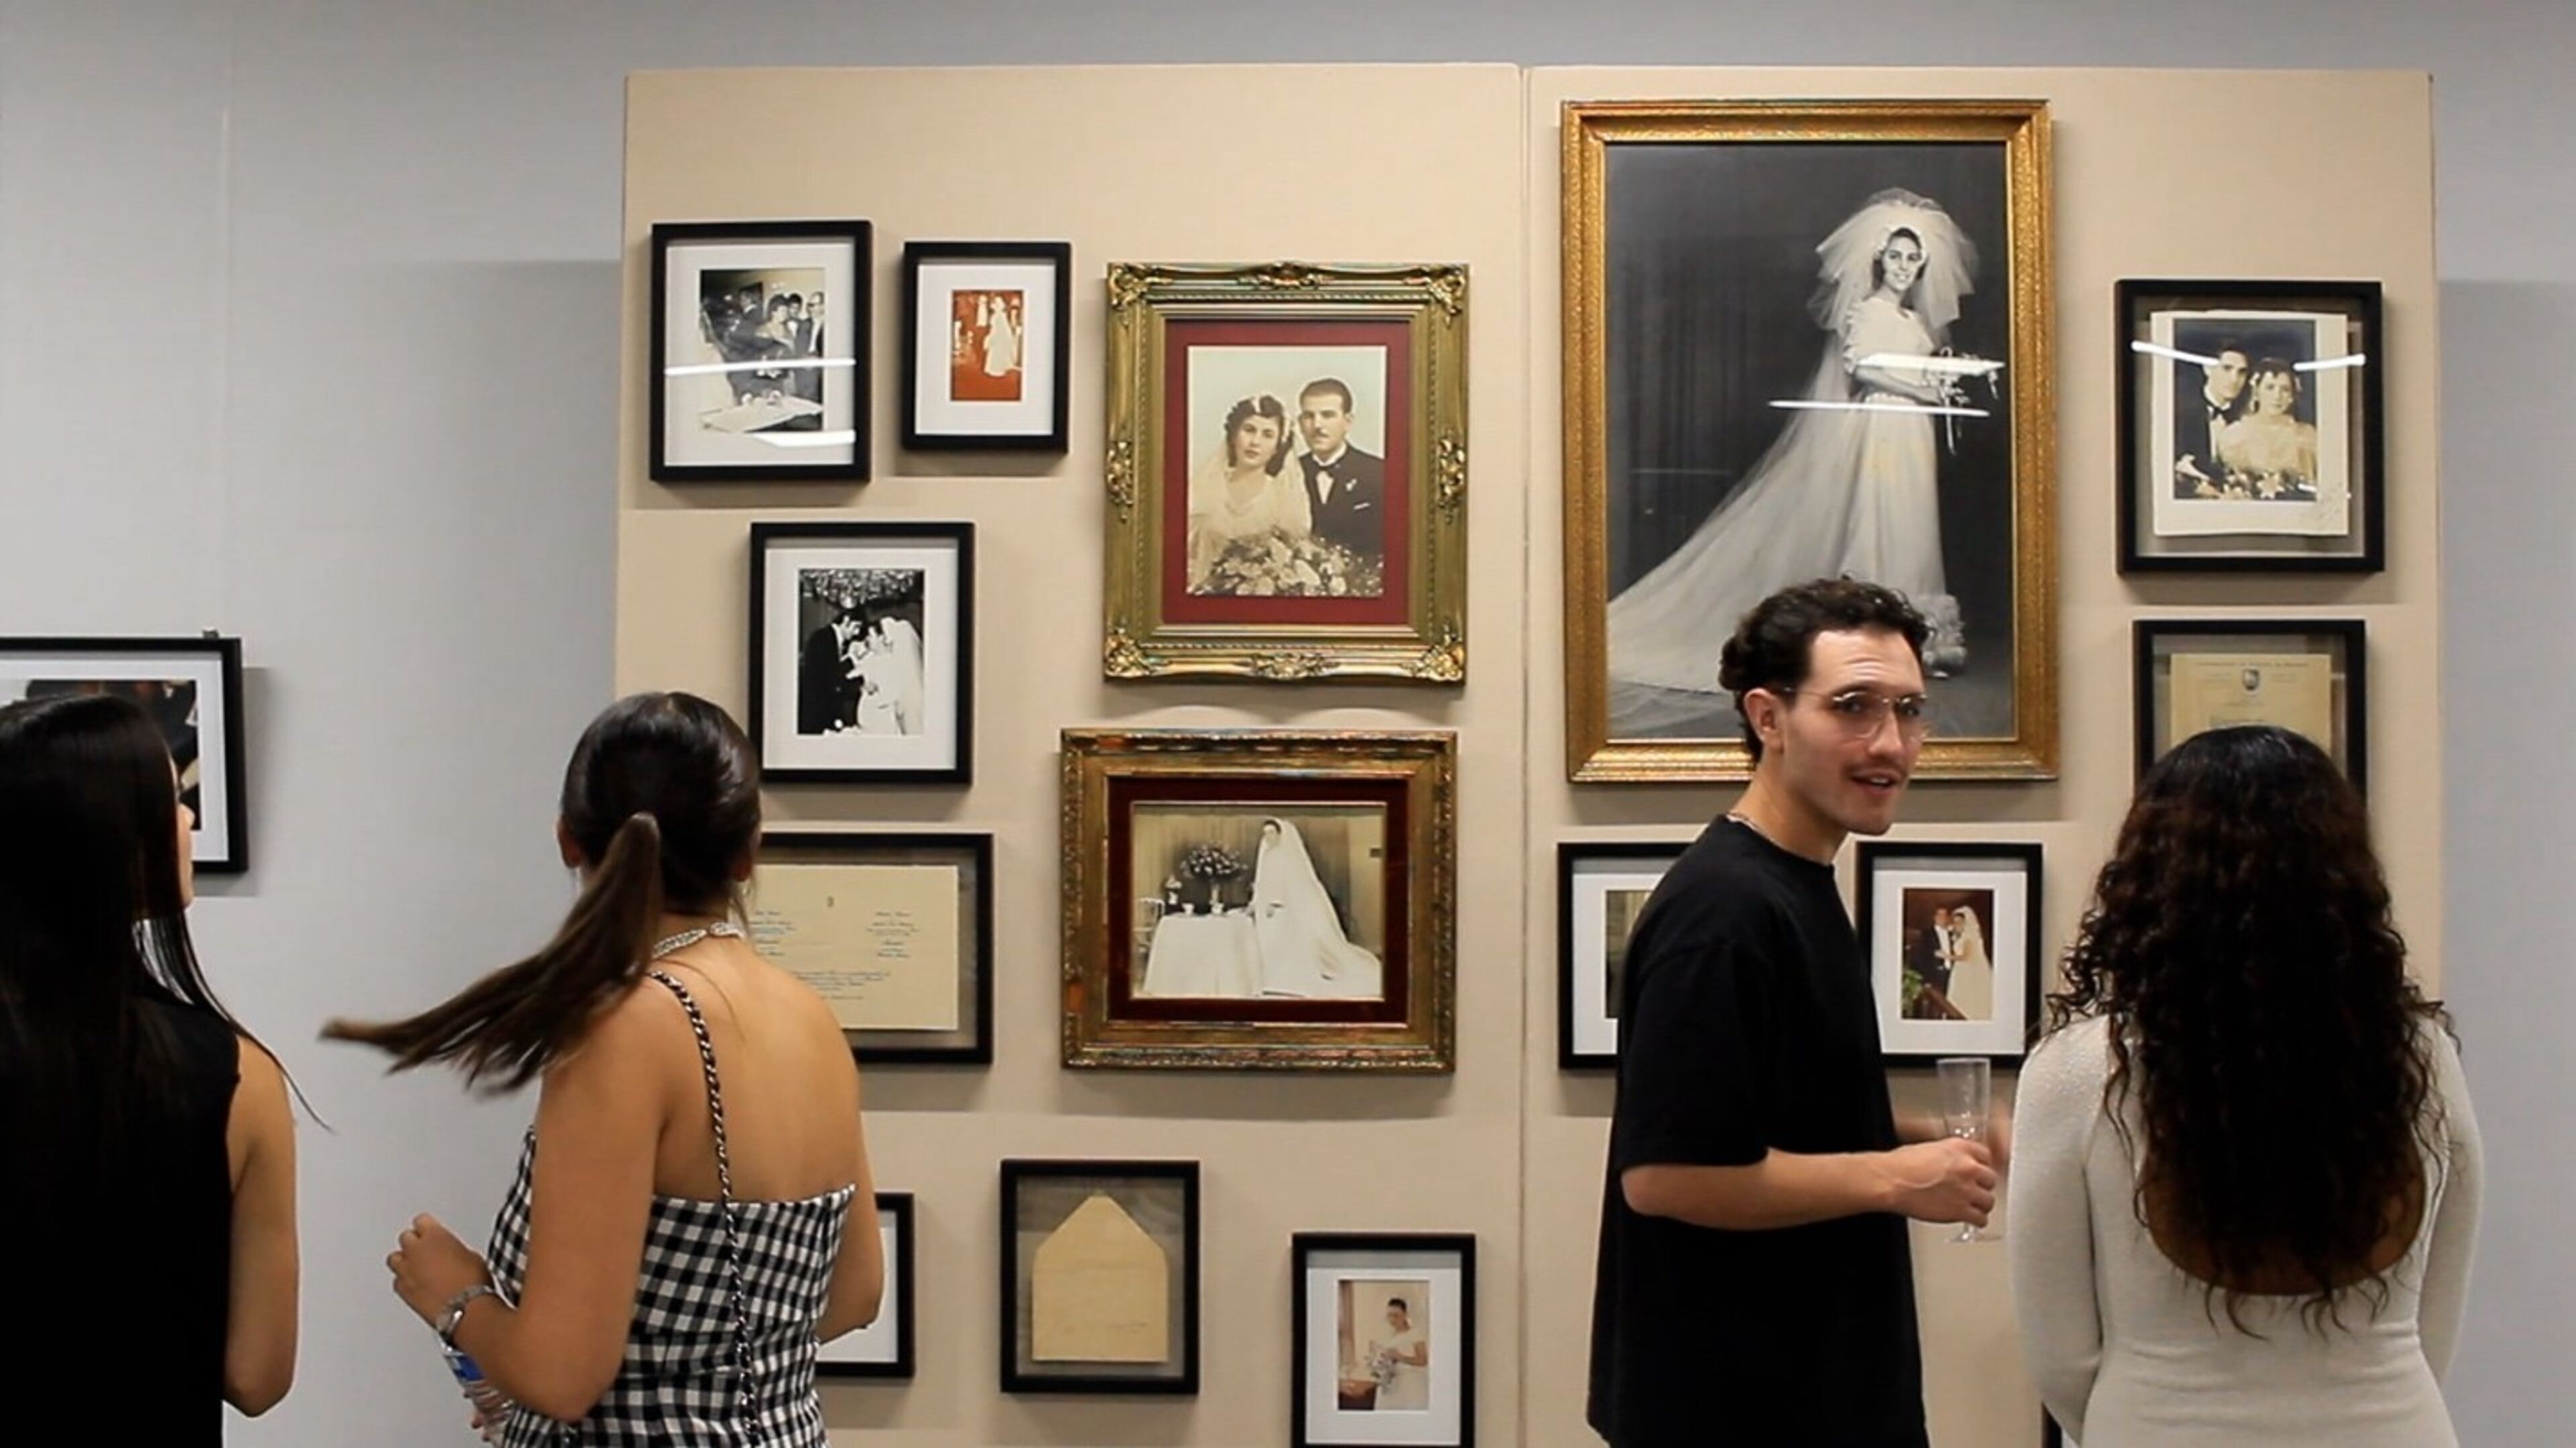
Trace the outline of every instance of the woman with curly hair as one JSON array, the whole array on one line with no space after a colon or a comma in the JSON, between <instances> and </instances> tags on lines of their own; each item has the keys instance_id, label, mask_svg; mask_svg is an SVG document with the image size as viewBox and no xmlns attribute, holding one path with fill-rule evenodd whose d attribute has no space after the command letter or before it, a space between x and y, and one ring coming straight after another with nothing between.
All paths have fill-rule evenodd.
<instances>
[{"instance_id":1,"label":"woman with curly hair","mask_svg":"<svg viewBox=\"0 0 2576 1448\"><path fill-rule=\"evenodd\" d=\"M2050 998L2050 1029L2023 1071L2006 1235L2025 1355L2049 1411L2087 1447L2233 1445L2436 1448L2457 1443L2439 1388L2457 1336L2476 1227L2480 1170L2478 1135L2447 1019L2411 982L2362 800L2321 749L2290 731L2249 725L2203 733L2176 747L2145 776L2066 964L2067 989Z\"/></svg>"}]
</instances>

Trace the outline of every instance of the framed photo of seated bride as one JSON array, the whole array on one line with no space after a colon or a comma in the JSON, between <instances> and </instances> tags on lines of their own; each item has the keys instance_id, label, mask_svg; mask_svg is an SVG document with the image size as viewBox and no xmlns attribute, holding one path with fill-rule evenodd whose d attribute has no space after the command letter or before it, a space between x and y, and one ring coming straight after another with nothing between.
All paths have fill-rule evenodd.
<instances>
[{"instance_id":1,"label":"framed photo of seated bride","mask_svg":"<svg viewBox=\"0 0 2576 1448\"><path fill-rule=\"evenodd\" d=\"M1752 767L1732 698L1718 686L1719 653L1741 615L1780 587L1821 577L1857 576L1906 594L1930 624L1925 664L1939 721L1917 768L1920 779L2053 779L2058 762L2049 108L2039 100L1571 102L1562 110L1564 503L1567 772L1577 783L1745 779Z\"/></svg>"},{"instance_id":2,"label":"framed photo of seated bride","mask_svg":"<svg viewBox=\"0 0 2576 1448\"><path fill-rule=\"evenodd\" d=\"M1068 1067L1253 1068L1443 1072L1455 1067L1455 736L1447 732L1167 731L1072 729L1062 734L1063 1058Z\"/></svg>"},{"instance_id":3,"label":"framed photo of seated bride","mask_svg":"<svg viewBox=\"0 0 2576 1448\"><path fill-rule=\"evenodd\" d=\"M1944 1057L1985 1056L2002 1065L2023 1057L2042 1004L2041 898L2043 852L2040 844L1863 840L1856 848L1855 926L1868 956L1883 1055L1891 1064L1927 1066Z\"/></svg>"},{"instance_id":4,"label":"framed photo of seated bride","mask_svg":"<svg viewBox=\"0 0 2576 1448\"><path fill-rule=\"evenodd\" d=\"M1282 262L1257 266L1111 264L1107 276L1110 318L1104 674L1115 679L1224 674L1279 682L1351 675L1440 684L1461 683L1465 672L1466 269L1461 265L1351 266Z\"/></svg>"},{"instance_id":5,"label":"framed photo of seated bride","mask_svg":"<svg viewBox=\"0 0 2576 1448\"><path fill-rule=\"evenodd\" d=\"M2122 280L2117 287L2120 566L2124 572L2378 572L2384 568L2384 437L2380 284L2374 281L2228 281Z\"/></svg>"},{"instance_id":6,"label":"framed photo of seated bride","mask_svg":"<svg viewBox=\"0 0 2576 1448\"><path fill-rule=\"evenodd\" d=\"M973 674L974 525L967 522L758 522L750 527L748 726L767 782L962 784L971 779Z\"/></svg>"}]
</instances>

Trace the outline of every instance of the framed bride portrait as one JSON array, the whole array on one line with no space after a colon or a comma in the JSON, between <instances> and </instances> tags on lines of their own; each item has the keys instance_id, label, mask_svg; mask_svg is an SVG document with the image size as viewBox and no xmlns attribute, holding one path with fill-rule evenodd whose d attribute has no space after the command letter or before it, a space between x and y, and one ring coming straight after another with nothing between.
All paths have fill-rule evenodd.
<instances>
[{"instance_id":1,"label":"framed bride portrait","mask_svg":"<svg viewBox=\"0 0 2576 1448\"><path fill-rule=\"evenodd\" d=\"M1929 1065L1943 1057L1981 1055L2002 1063L2020 1060L2039 1017L2042 994L2041 911L2042 847L2037 844L1863 840L1857 847L1856 928L1867 952L1884 1057L1893 1064Z\"/></svg>"},{"instance_id":2,"label":"framed bride portrait","mask_svg":"<svg viewBox=\"0 0 2576 1448\"><path fill-rule=\"evenodd\" d=\"M1918 778L2048 779L2057 773L2049 111L2038 101L1571 102L1562 113L1565 594L1567 771L1578 783L1745 779L1752 764L1732 698L1717 683L1719 653L1742 614L1778 588L1820 577L1856 576L1902 592L1927 619L1926 676L1940 721L1918 765Z\"/></svg>"},{"instance_id":3,"label":"framed bride portrait","mask_svg":"<svg viewBox=\"0 0 2576 1448\"><path fill-rule=\"evenodd\" d=\"M1446 732L1156 731L1076 729L1063 733L1063 1064L1072 1067L1263 1068L1440 1072L1455 1067L1454 858L1455 736Z\"/></svg>"},{"instance_id":4,"label":"framed bride portrait","mask_svg":"<svg viewBox=\"0 0 2576 1448\"><path fill-rule=\"evenodd\" d=\"M1284 681L1351 675L1446 685L1465 675L1466 269L1459 265L1339 266L1283 262L1260 266L1111 264L1105 675L1116 679L1218 674Z\"/></svg>"}]
</instances>

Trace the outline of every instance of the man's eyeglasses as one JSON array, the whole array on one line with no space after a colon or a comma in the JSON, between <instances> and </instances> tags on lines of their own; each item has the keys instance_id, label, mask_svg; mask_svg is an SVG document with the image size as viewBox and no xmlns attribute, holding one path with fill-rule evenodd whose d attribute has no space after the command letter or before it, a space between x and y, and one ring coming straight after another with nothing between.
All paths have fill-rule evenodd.
<instances>
[{"instance_id":1,"label":"man's eyeglasses","mask_svg":"<svg viewBox=\"0 0 2576 1448\"><path fill-rule=\"evenodd\" d=\"M1916 742L1928 736L1936 717L1932 699L1922 694L1886 696L1862 688L1829 695L1817 696L1828 714L1854 739L1874 737L1892 714L1901 737ZM1793 688L1775 690L1782 698L1789 699L1803 691Z\"/></svg>"}]
</instances>

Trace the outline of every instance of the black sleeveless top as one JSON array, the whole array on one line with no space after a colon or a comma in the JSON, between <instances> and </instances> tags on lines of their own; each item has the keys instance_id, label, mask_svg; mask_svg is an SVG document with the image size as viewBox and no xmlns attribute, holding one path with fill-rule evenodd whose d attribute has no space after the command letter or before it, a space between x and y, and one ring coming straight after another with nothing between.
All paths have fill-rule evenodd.
<instances>
[{"instance_id":1,"label":"black sleeveless top","mask_svg":"<svg viewBox=\"0 0 2576 1448\"><path fill-rule=\"evenodd\" d=\"M0 1162L0 1234L32 1277L31 1289L0 1317L0 1357L22 1381L61 1384L93 1380L101 1370L140 1386L101 1407L103 1439L169 1448L221 1444L224 1432L223 1376L228 1316L232 1194L226 1133L240 1050L233 1029L209 1012L157 999L145 1005L146 1027L172 1045L178 1067L177 1088L167 1101L130 1103L124 1142L102 1163L98 1183L70 1200L24 1181L21 1163ZM24 1089L0 1060L0 1094Z\"/></svg>"}]
</instances>

